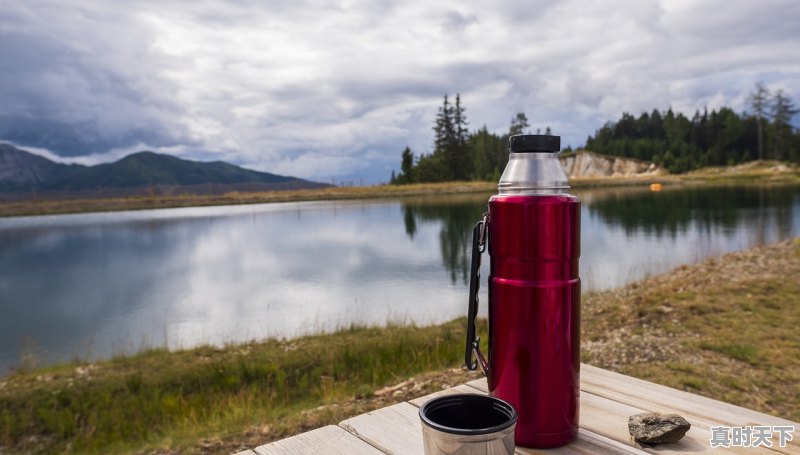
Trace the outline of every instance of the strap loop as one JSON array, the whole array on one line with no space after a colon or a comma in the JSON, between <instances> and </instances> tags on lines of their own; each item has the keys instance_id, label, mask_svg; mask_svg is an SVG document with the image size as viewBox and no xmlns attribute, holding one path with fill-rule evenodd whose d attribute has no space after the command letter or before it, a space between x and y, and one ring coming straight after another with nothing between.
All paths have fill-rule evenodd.
<instances>
[{"instance_id":1,"label":"strap loop","mask_svg":"<svg viewBox=\"0 0 800 455\"><path fill-rule=\"evenodd\" d=\"M483 219L476 224L473 229L472 256L471 260L470 281L470 286L468 306L468 320L465 359L465 364L469 370L476 370L479 364L484 375L488 375L488 364L480 349L479 342L480 340L476 333L476 322L479 302L480 274L481 257L486 248L486 242L488 237L489 225L489 214L484 212ZM477 359L477 361L473 360L473 353Z\"/></svg>"}]
</instances>

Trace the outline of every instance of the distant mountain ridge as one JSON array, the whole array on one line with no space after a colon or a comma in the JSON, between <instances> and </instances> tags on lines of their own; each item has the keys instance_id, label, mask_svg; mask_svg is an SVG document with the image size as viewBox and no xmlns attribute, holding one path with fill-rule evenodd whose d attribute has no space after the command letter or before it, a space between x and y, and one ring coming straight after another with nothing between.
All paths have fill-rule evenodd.
<instances>
[{"instance_id":1,"label":"distant mountain ridge","mask_svg":"<svg viewBox=\"0 0 800 455\"><path fill-rule=\"evenodd\" d=\"M0 190L23 189L35 185L40 186L52 181L57 181L78 172L87 167L79 165L68 165L57 163L40 156L16 148L8 144L0 143Z\"/></svg>"},{"instance_id":2,"label":"distant mountain ridge","mask_svg":"<svg viewBox=\"0 0 800 455\"><path fill-rule=\"evenodd\" d=\"M256 190L323 187L328 185L292 177L245 169L225 162L197 162L148 151L137 152L114 162L91 166L60 164L7 144L0 144L0 191L88 192L103 190L122 190L126 194L135 194L137 189L151 189L157 187L176 189L189 189L203 187L206 191L221 192L247 187Z\"/></svg>"}]
</instances>

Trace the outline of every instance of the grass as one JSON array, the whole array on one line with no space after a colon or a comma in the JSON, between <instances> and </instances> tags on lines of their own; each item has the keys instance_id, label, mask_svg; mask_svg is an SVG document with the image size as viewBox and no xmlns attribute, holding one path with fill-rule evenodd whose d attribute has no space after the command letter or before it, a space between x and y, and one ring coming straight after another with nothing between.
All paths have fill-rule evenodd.
<instances>
[{"instance_id":1,"label":"grass","mask_svg":"<svg viewBox=\"0 0 800 455\"><path fill-rule=\"evenodd\" d=\"M449 182L439 183L403 185L390 185L355 187L333 187L318 189L313 189L255 192L232 192L220 195L196 195L192 194L136 196L113 198L62 199L48 199L0 202L0 216L18 216L132 210L185 207L231 205L303 201L389 198L409 196L491 192L497 189L496 182Z\"/></svg>"},{"instance_id":2,"label":"grass","mask_svg":"<svg viewBox=\"0 0 800 455\"><path fill-rule=\"evenodd\" d=\"M384 185L360 187L334 187L318 189L257 192L233 192L220 195L198 195L188 194L166 195L149 195L113 198L62 199L42 199L7 202L0 202L0 216L18 216L132 210L183 207L230 205L281 202L382 198L410 196L490 192L496 192L498 182L469 181L402 185ZM800 167L766 161L749 163L731 168L708 168L685 174L641 177L612 177L571 179L570 183L573 188L636 186L648 187L651 183L661 183L667 185L715 185L727 183L800 183Z\"/></svg>"},{"instance_id":3,"label":"grass","mask_svg":"<svg viewBox=\"0 0 800 455\"><path fill-rule=\"evenodd\" d=\"M793 420L800 421L800 335L800 262L800 238L711 259L698 264L681 267L667 274L633 284L623 289L590 295L584 301L584 341L583 360L598 366Z\"/></svg>"},{"instance_id":4,"label":"grass","mask_svg":"<svg viewBox=\"0 0 800 455\"><path fill-rule=\"evenodd\" d=\"M158 349L93 364L71 364L15 373L0 380L0 452L229 453L301 432L476 378L476 373L457 368L462 360L465 319L430 327L353 328L334 334L229 346L224 348L202 347L173 353ZM721 256L631 284L623 288L583 296L582 359L590 364L796 421L800 419L800 282L800 238Z\"/></svg>"},{"instance_id":5,"label":"grass","mask_svg":"<svg viewBox=\"0 0 800 455\"><path fill-rule=\"evenodd\" d=\"M151 350L135 356L90 364L54 367L5 377L0 388L0 453L4 445L16 451L51 452L125 452L164 447L186 447L212 435L221 436L256 422L270 428L262 439L284 436L302 429L309 417L304 412L340 402L350 402L359 397L367 397L380 388L425 371L441 370L456 364L463 350L465 320L428 328L404 327L354 328L329 335L312 336L290 341L271 341L221 348L205 347L171 353L164 350ZM334 407L313 416L309 425L344 418Z\"/></svg>"},{"instance_id":6,"label":"grass","mask_svg":"<svg viewBox=\"0 0 800 455\"><path fill-rule=\"evenodd\" d=\"M758 348L752 345L736 343L724 343L722 344L706 342L701 342L699 345L700 348L720 353L725 355L733 359L745 362L751 365L756 365L759 358Z\"/></svg>"}]
</instances>

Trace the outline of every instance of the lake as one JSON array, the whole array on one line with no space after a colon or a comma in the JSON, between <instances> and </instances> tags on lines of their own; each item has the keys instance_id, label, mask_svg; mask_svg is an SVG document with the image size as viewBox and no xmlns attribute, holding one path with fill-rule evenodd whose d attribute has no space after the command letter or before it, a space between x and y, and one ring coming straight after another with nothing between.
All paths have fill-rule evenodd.
<instances>
[{"instance_id":1,"label":"lake","mask_svg":"<svg viewBox=\"0 0 800 455\"><path fill-rule=\"evenodd\" d=\"M36 359L39 365L78 359L99 359L152 347L179 348L330 331L351 325L432 324L466 315L470 229L485 210L488 194L393 199L287 203L30 217L0 218L0 374L17 366L22 355ZM800 186L743 186L737 187L666 189L658 193L636 187L574 191L582 200L582 253L580 267L584 292L612 288L715 255L800 235ZM485 278L489 273L484 268L482 310L486 311Z\"/></svg>"}]
</instances>

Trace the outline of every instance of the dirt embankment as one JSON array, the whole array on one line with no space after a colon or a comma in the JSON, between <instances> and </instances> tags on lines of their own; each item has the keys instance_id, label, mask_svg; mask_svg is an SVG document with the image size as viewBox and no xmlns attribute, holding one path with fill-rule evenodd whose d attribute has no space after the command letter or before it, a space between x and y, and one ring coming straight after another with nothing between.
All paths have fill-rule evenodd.
<instances>
[{"instance_id":1,"label":"dirt embankment","mask_svg":"<svg viewBox=\"0 0 800 455\"><path fill-rule=\"evenodd\" d=\"M602 155L586 150L580 150L575 152L567 153L560 155L559 160L570 178L630 177L660 176L668 173L654 163L628 158Z\"/></svg>"}]
</instances>

